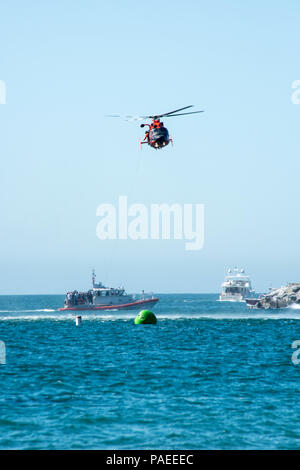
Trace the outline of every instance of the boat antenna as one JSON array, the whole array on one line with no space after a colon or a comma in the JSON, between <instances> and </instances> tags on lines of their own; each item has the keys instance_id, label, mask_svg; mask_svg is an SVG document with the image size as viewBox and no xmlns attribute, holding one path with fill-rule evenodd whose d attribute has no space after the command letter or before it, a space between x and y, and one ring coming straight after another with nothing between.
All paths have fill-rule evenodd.
<instances>
[{"instance_id":1,"label":"boat antenna","mask_svg":"<svg viewBox=\"0 0 300 470\"><path fill-rule=\"evenodd\" d=\"M92 272L92 285L93 289L95 285L96 274L95 273L95 269L93 269Z\"/></svg>"}]
</instances>

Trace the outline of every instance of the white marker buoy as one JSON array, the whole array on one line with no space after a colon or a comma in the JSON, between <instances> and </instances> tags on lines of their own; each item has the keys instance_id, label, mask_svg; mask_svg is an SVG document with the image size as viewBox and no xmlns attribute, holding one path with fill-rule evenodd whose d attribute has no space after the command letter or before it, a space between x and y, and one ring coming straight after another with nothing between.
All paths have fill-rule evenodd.
<instances>
[{"instance_id":1,"label":"white marker buoy","mask_svg":"<svg viewBox=\"0 0 300 470\"><path fill-rule=\"evenodd\" d=\"M79 326L81 324L82 318L80 315L77 315L75 319L76 325L77 326Z\"/></svg>"}]
</instances>

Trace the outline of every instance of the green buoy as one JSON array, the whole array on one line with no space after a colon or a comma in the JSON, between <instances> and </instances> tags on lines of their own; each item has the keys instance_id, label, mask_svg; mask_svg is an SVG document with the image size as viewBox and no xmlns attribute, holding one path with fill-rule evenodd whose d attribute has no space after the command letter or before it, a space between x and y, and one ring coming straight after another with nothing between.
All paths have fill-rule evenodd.
<instances>
[{"instance_id":1,"label":"green buoy","mask_svg":"<svg viewBox=\"0 0 300 470\"><path fill-rule=\"evenodd\" d=\"M148 310L142 310L135 319L134 323L137 324L156 324L157 322L157 320L155 314Z\"/></svg>"}]
</instances>

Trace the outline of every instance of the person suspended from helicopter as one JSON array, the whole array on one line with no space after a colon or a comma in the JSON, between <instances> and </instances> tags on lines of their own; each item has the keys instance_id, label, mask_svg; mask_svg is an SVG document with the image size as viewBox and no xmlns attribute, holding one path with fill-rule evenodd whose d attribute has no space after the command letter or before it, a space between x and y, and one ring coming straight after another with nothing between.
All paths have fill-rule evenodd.
<instances>
[{"instance_id":1,"label":"person suspended from helicopter","mask_svg":"<svg viewBox=\"0 0 300 470\"><path fill-rule=\"evenodd\" d=\"M143 140L143 142L149 143L150 137L150 127L149 129L145 131L145 136Z\"/></svg>"}]
</instances>

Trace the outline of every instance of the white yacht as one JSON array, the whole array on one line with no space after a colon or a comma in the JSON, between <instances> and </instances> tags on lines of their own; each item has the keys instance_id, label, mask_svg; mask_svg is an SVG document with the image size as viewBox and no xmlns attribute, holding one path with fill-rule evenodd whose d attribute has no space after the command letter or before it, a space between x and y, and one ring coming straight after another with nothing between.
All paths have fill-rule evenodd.
<instances>
[{"instance_id":1,"label":"white yacht","mask_svg":"<svg viewBox=\"0 0 300 470\"><path fill-rule=\"evenodd\" d=\"M251 281L248 275L246 275L244 269L239 269L235 267L233 270L229 269L225 278L225 280L222 284L222 290L219 299L220 301L224 301L241 302L245 301L245 298L250 298L254 297L255 293L251 285Z\"/></svg>"}]
</instances>

